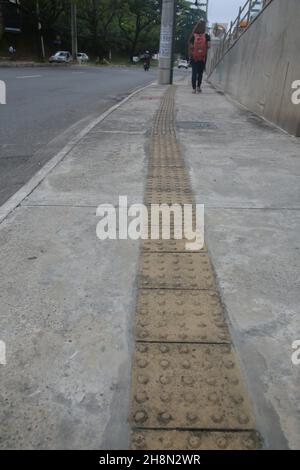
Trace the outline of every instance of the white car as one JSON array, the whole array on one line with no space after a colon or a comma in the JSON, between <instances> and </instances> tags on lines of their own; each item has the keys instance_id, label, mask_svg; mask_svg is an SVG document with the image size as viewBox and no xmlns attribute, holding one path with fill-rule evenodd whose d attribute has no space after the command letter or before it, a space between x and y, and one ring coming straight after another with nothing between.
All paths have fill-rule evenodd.
<instances>
[{"instance_id":1,"label":"white car","mask_svg":"<svg viewBox=\"0 0 300 470\"><path fill-rule=\"evenodd\" d=\"M81 62L85 62L89 61L89 57L86 53L80 52L78 53L77 54L77 59Z\"/></svg>"},{"instance_id":2,"label":"white car","mask_svg":"<svg viewBox=\"0 0 300 470\"><path fill-rule=\"evenodd\" d=\"M178 61L178 67L179 69L183 68L188 69L189 65L187 60L182 60L182 59Z\"/></svg>"},{"instance_id":3,"label":"white car","mask_svg":"<svg viewBox=\"0 0 300 470\"><path fill-rule=\"evenodd\" d=\"M49 58L49 62L52 63L54 62L59 63L67 63L71 61L72 59L72 55L67 51L59 51Z\"/></svg>"}]
</instances>

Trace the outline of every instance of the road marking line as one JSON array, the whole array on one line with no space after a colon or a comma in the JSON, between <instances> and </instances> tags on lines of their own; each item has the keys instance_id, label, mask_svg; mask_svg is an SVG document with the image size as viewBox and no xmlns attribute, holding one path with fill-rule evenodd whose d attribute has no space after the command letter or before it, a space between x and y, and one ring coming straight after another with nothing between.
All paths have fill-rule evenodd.
<instances>
[{"instance_id":1,"label":"road marking line","mask_svg":"<svg viewBox=\"0 0 300 470\"><path fill-rule=\"evenodd\" d=\"M143 135L147 132L145 131L141 131L143 132L137 131L131 131L113 130L109 130L101 129L98 131L95 132L97 133L101 133L118 134L136 135Z\"/></svg>"},{"instance_id":2,"label":"road marking line","mask_svg":"<svg viewBox=\"0 0 300 470\"><path fill-rule=\"evenodd\" d=\"M41 75L27 75L23 76L18 76L15 78L20 79L35 78L39 78L43 76Z\"/></svg>"},{"instance_id":3,"label":"road marking line","mask_svg":"<svg viewBox=\"0 0 300 470\"><path fill-rule=\"evenodd\" d=\"M94 119L79 133L59 152L53 157L23 186L0 207L0 225L6 217L32 192L46 177L69 153L94 127L106 119L111 114L137 94L155 84L155 82L150 83L150 84L140 88L126 97L121 101L110 108L98 117Z\"/></svg>"}]
</instances>

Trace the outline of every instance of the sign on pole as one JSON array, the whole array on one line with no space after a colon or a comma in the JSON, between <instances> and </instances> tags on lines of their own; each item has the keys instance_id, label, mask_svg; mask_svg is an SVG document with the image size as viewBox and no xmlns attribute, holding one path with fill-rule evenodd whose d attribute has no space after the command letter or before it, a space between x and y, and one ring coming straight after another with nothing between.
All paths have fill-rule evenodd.
<instances>
[{"instance_id":1,"label":"sign on pole","mask_svg":"<svg viewBox=\"0 0 300 470\"><path fill-rule=\"evenodd\" d=\"M161 26L160 41L159 64L159 84L172 84L173 54L173 48L175 29L175 6L176 0L163 0Z\"/></svg>"}]
</instances>

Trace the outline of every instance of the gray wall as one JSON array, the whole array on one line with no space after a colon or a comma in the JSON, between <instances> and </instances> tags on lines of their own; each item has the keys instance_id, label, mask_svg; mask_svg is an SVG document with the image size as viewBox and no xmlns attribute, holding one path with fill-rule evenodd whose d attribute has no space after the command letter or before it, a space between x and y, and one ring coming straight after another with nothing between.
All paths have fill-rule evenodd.
<instances>
[{"instance_id":1,"label":"gray wall","mask_svg":"<svg viewBox=\"0 0 300 470\"><path fill-rule=\"evenodd\" d=\"M300 136L300 105L292 104L291 97L293 91L291 87L293 81L300 80L300 0L273 0L227 53L217 67L209 77L210 82L233 97L252 111L275 123L293 135Z\"/></svg>"}]
</instances>

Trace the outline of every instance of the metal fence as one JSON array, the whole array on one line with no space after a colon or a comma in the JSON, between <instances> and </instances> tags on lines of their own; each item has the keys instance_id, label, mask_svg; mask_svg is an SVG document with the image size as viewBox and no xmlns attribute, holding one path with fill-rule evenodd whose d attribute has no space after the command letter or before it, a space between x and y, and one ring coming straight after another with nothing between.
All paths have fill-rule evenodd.
<instances>
[{"instance_id":1,"label":"metal fence","mask_svg":"<svg viewBox=\"0 0 300 470\"><path fill-rule=\"evenodd\" d=\"M274 0L247 0L243 7L239 7L239 13L235 21L231 22L228 30L220 40L220 44L218 46L214 51L214 54L210 62L208 73L209 76L218 64L222 59L226 53L246 30L267 5Z\"/></svg>"}]
</instances>

